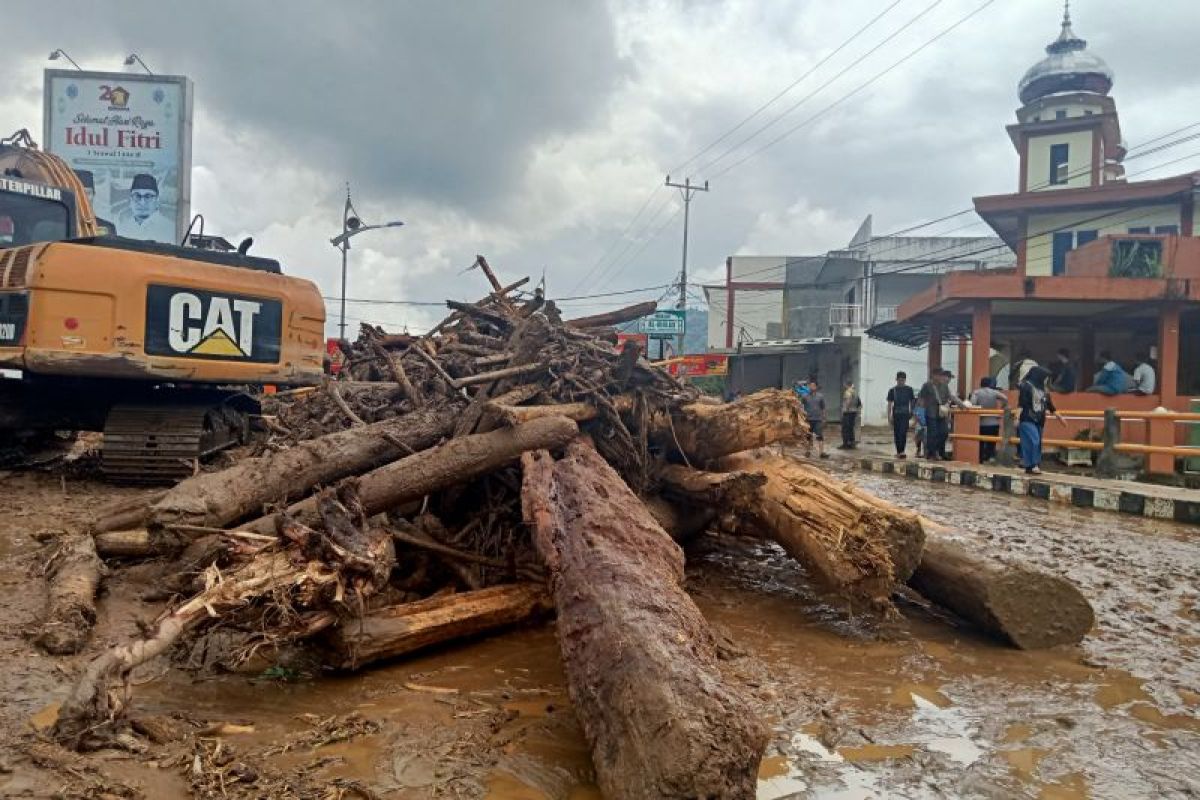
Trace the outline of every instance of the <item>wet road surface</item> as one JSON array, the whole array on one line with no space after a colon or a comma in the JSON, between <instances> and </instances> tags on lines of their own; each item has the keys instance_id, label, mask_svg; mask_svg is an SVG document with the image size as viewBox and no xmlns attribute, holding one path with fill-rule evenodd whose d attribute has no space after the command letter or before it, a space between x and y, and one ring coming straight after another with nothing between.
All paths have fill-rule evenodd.
<instances>
[{"instance_id":1,"label":"wet road surface","mask_svg":"<svg viewBox=\"0 0 1200 800\"><path fill-rule=\"evenodd\" d=\"M901 618L880 622L812 593L800 568L771 543L707 536L689 552L689 591L727 642L725 668L746 684L775 733L760 773L759 798L1079 798L1190 797L1200 792L1200 532L1183 526L863 473L839 476L948 525L980 552L1015 557L1077 581L1095 606L1098 626L1082 646L1035 653L1016 651L981 638L915 601L901 603ZM286 772L305 771L360 780L384 798L440 797L577 800L596 798L586 746L570 706L551 625L438 651L349 677L305 678L300 667L290 680L226 675L196 678L157 663L138 673L137 708L144 713L172 713L247 726L222 737L228 746ZM10 609L0 644L1 721L9 733L42 722L82 661L39 659L20 633L39 610L19 569L33 568L36 555L23 534L68 512L27 493L0 532L0 556L8 567L0 584L0 600ZM177 769L115 756L110 769L151 797L187 797L188 783ZM97 640L125 639L148 612L133 601L147 587L128 580L111 586ZM0 795L44 797L45 777L19 769L0 773ZM333 718L362 721L346 738L322 733ZM58 497L58 483L42 486L48 497Z\"/></svg>"}]
</instances>

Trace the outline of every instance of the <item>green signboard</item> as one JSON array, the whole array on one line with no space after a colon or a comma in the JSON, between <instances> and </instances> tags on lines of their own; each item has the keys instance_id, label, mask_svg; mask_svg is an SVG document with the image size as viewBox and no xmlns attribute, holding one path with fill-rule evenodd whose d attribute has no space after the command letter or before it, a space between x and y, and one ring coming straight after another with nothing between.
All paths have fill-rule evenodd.
<instances>
[{"instance_id":1,"label":"green signboard","mask_svg":"<svg viewBox=\"0 0 1200 800\"><path fill-rule=\"evenodd\" d=\"M684 335L686 331L686 315L684 309L656 311L653 315L645 317L639 320L639 332L647 334L652 338L661 339L672 338Z\"/></svg>"}]
</instances>

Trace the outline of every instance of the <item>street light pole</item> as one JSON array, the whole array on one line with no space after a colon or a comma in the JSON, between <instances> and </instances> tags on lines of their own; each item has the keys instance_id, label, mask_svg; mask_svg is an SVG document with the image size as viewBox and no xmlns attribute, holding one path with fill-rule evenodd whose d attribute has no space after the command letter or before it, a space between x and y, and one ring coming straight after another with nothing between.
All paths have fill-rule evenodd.
<instances>
[{"instance_id":1,"label":"street light pole","mask_svg":"<svg viewBox=\"0 0 1200 800\"><path fill-rule=\"evenodd\" d=\"M58 60L59 58L63 58L74 66L77 70L82 71L82 67L77 63L63 50L61 48L53 50L48 57L48 60Z\"/></svg>"},{"instance_id":2,"label":"street light pole","mask_svg":"<svg viewBox=\"0 0 1200 800\"><path fill-rule=\"evenodd\" d=\"M346 333L346 293L347 281L349 240L354 236L365 231L384 228L404 226L405 222L396 220L377 225L365 225L352 205L349 184L348 184L343 216L343 226L341 234L330 239L331 244L336 248L341 250L342 257L340 302L339 339L345 339Z\"/></svg>"}]
</instances>

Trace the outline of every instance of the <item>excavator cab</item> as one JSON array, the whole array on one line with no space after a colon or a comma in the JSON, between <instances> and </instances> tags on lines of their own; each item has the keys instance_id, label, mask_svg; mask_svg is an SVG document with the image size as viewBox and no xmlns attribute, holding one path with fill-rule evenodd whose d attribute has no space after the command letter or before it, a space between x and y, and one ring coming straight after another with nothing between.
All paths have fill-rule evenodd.
<instances>
[{"instance_id":1,"label":"excavator cab","mask_svg":"<svg viewBox=\"0 0 1200 800\"><path fill-rule=\"evenodd\" d=\"M77 215L74 194L69 191L27 181L18 176L7 174L0 178L0 248L71 239L77 236Z\"/></svg>"}]
</instances>

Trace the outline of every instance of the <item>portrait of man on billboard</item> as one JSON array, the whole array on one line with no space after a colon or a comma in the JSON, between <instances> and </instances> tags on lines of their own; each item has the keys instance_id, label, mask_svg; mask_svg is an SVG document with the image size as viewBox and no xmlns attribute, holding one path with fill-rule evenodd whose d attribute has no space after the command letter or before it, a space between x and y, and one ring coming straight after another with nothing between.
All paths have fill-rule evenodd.
<instances>
[{"instance_id":1,"label":"portrait of man on billboard","mask_svg":"<svg viewBox=\"0 0 1200 800\"><path fill-rule=\"evenodd\" d=\"M129 209L123 212L118 221L118 231L120 235L132 238L170 243L174 243L175 235L175 223L160 212L159 187L156 178L149 173L141 173L134 176L129 192Z\"/></svg>"},{"instance_id":2,"label":"portrait of man on billboard","mask_svg":"<svg viewBox=\"0 0 1200 800\"><path fill-rule=\"evenodd\" d=\"M80 169L75 171L76 175L80 181L94 213L101 235L111 235L116 233L116 226L111 222L101 217L99 210L96 205L94 175L92 171Z\"/></svg>"}]
</instances>

